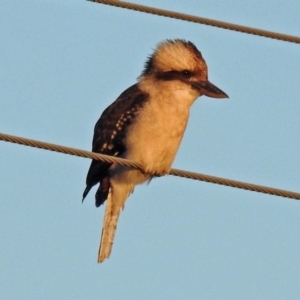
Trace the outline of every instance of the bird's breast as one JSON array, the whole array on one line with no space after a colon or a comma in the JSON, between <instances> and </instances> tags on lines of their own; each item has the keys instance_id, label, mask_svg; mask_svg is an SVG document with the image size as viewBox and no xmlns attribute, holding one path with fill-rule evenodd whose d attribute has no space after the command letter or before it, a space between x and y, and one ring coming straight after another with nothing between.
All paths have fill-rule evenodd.
<instances>
[{"instance_id":1,"label":"bird's breast","mask_svg":"<svg viewBox=\"0 0 300 300\"><path fill-rule=\"evenodd\" d=\"M189 113L189 105L177 101L173 99L155 99L157 100L150 99L139 113L136 119L128 129L125 142L127 151L124 157L141 163L145 166L146 170L161 173L165 173L169 171L174 160L185 130L187 124Z\"/></svg>"}]
</instances>

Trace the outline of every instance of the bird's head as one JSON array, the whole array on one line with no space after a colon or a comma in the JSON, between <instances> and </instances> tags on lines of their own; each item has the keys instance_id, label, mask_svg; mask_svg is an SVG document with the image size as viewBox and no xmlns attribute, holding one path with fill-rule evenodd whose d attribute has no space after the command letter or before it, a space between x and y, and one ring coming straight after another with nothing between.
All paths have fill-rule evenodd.
<instances>
[{"instance_id":1,"label":"bird's head","mask_svg":"<svg viewBox=\"0 0 300 300\"><path fill-rule=\"evenodd\" d=\"M143 71L140 78L141 79L150 77L160 81L180 81L184 86L192 89L200 95L204 95L215 98L228 98L227 94L211 83L208 79L208 71L206 63L200 52L192 42L179 39L167 40L160 43L157 47L152 55L147 60Z\"/></svg>"}]
</instances>

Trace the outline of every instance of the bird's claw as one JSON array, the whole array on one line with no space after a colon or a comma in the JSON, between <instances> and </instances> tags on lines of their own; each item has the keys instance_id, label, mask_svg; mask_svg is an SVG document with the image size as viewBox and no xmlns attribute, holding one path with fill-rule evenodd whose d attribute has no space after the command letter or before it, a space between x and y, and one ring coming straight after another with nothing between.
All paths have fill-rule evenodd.
<instances>
[{"instance_id":1,"label":"bird's claw","mask_svg":"<svg viewBox=\"0 0 300 300\"><path fill-rule=\"evenodd\" d=\"M152 176L159 177L165 176L165 175L169 174L169 171L166 170L162 171L155 171L148 169L144 168L146 169L142 170L142 173L145 174L151 174Z\"/></svg>"}]
</instances>

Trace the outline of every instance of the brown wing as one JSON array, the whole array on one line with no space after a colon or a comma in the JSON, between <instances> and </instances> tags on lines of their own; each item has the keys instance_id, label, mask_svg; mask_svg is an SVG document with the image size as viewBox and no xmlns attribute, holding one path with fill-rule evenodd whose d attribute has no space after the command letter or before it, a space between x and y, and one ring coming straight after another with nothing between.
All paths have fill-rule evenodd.
<instances>
[{"instance_id":1,"label":"brown wing","mask_svg":"<svg viewBox=\"0 0 300 300\"><path fill-rule=\"evenodd\" d=\"M100 118L95 125L92 151L103 154L115 156L121 156L126 150L125 140L126 130L130 124L134 121L138 111L146 101L148 97L148 94L141 91L136 84L135 84L123 92L110 106L105 109ZM96 194L96 205L97 207L104 203L107 198L110 185L109 178L109 169L111 164L99 161L93 160L89 169L86 180L86 188L83 194L83 200L87 195L91 188L98 183L101 183Z\"/></svg>"}]
</instances>

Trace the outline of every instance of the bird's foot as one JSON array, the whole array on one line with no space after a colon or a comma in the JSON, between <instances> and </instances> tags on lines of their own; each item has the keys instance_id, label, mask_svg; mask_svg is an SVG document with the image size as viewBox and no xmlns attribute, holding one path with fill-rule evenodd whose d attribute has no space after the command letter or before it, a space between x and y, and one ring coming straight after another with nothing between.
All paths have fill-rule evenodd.
<instances>
[{"instance_id":1,"label":"bird's foot","mask_svg":"<svg viewBox=\"0 0 300 300\"><path fill-rule=\"evenodd\" d=\"M169 170L156 171L145 168L142 172L144 174L151 174L153 176L157 177L161 177L166 175L169 174Z\"/></svg>"}]
</instances>

